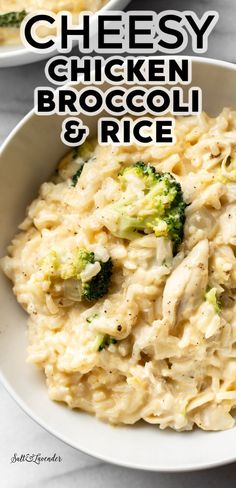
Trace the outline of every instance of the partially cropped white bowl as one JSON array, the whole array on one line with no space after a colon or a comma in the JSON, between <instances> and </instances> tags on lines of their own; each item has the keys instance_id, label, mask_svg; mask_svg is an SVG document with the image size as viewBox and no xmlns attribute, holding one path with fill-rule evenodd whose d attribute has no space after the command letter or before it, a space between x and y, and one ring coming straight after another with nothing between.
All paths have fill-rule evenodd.
<instances>
[{"instance_id":1,"label":"partially cropped white bowl","mask_svg":"<svg viewBox=\"0 0 236 488\"><path fill-rule=\"evenodd\" d=\"M0 46L0 67L10 67L23 65L32 63L46 59L53 56L57 54L56 50L50 53L38 53L30 50L30 48L27 48L22 45L10 46ZM99 12L106 12L112 10L122 10L128 4L130 0L109 0ZM95 25L92 21L91 26L91 30L93 34L93 28Z\"/></svg>"},{"instance_id":2,"label":"partially cropped white bowl","mask_svg":"<svg viewBox=\"0 0 236 488\"><path fill-rule=\"evenodd\" d=\"M169 430L161 431L158 427L142 422L132 426L112 427L83 412L71 410L61 404L53 402L48 399L43 373L34 366L26 363L26 315L17 303L8 280L0 273L0 357L2 382L19 405L38 423L56 436L72 446L96 457L117 464L134 468L159 471L177 471L201 469L236 461L236 428L222 432L205 432L198 430L186 433L179 433ZM35 195L40 184L48 178L58 161L68 149L60 142L60 130L62 118L58 116L40 117L31 112L15 129L4 144L0 156L0 219L1 231L0 256L5 254L7 245L17 229L17 225L24 216L25 209ZM212 115L219 113L224 106L236 107L236 67L229 63L193 57L193 85L202 87L203 93L203 108ZM96 116L84 119L94 133L96 125Z\"/></svg>"}]
</instances>

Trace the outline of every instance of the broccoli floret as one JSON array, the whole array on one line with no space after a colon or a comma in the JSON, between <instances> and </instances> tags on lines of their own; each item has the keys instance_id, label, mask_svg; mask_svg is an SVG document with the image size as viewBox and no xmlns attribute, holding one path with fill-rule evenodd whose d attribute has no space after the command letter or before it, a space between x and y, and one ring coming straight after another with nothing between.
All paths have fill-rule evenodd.
<instances>
[{"instance_id":1,"label":"broccoli floret","mask_svg":"<svg viewBox=\"0 0 236 488\"><path fill-rule=\"evenodd\" d=\"M73 296L77 301L86 300L90 301L98 299L105 295L108 291L111 279L113 266L111 258L110 258L105 262L100 261L96 258L94 253L86 249L76 249L68 258L60 258L55 251L51 251L48 256L44 257L41 263L38 263L44 272L45 279L50 280L53 287L54 280L64 282L65 296ZM100 269L97 274L87 281L83 278L82 273L86 269L87 265L99 263Z\"/></svg>"},{"instance_id":2,"label":"broccoli floret","mask_svg":"<svg viewBox=\"0 0 236 488\"><path fill-rule=\"evenodd\" d=\"M105 348L112 344L116 344L117 342L117 340L116 339L112 337L107 334L103 335L99 335L97 338L95 346L95 350L97 351L101 351Z\"/></svg>"},{"instance_id":3,"label":"broccoli floret","mask_svg":"<svg viewBox=\"0 0 236 488\"><path fill-rule=\"evenodd\" d=\"M69 279L71 278L76 279L80 279L80 273L86 268L87 264L95 262L95 257L94 253L89 251L86 249L81 248L75 250L73 254L61 264L60 269L60 275L62 279Z\"/></svg>"},{"instance_id":4,"label":"broccoli floret","mask_svg":"<svg viewBox=\"0 0 236 488\"><path fill-rule=\"evenodd\" d=\"M185 212L186 204L184 201L181 186L171 174L166 172L156 172L155 168L148 164L141 162L135 164L124 169L119 175L120 186L122 193L121 198L112 205L113 209L117 214L117 230L112 234L122 238L131 240L143 234L148 234L154 232L157 237L163 236L172 240L173 246L173 252L175 255L183 239L185 218ZM134 190L136 183L138 177L139 181L137 195Z\"/></svg>"},{"instance_id":5,"label":"broccoli floret","mask_svg":"<svg viewBox=\"0 0 236 488\"><path fill-rule=\"evenodd\" d=\"M108 291L109 286L112 273L112 262L111 257L105 262L98 261L100 265L100 271L92 279L87 282L82 282L82 298L90 301L95 300L105 295ZM74 273L75 277L79 278L81 272L85 270L86 266L89 264L94 264L96 260L95 258L95 254L85 249L80 249L73 263L74 269Z\"/></svg>"},{"instance_id":6,"label":"broccoli floret","mask_svg":"<svg viewBox=\"0 0 236 488\"><path fill-rule=\"evenodd\" d=\"M89 301L96 300L100 298L105 295L108 291L112 274L112 269L113 265L110 257L107 262L100 262L101 269L97 275L92 278L89 282L83 283L82 288L82 298Z\"/></svg>"},{"instance_id":7,"label":"broccoli floret","mask_svg":"<svg viewBox=\"0 0 236 488\"><path fill-rule=\"evenodd\" d=\"M81 248L83 249L79 249L76 260L76 266L78 271L80 272L84 270L86 268L87 264L92 263L92 265L95 261L95 256L94 252L88 251L87 249Z\"/></svg>"},{"instance_id":8,"label":"broccoli floret","mask_svg":"<svg viewBox=\"0 0 236 488\"><path fill-rule=\"evenodd\" d=\"M28 13L24 10L17 12L11 12L0 15L0 27L20 27L21 23L26 16L27 14Z\"/></svg>"},{"instance_id":9,"label":"broccoli floret","mask_svg":"<svg viewBox=\"0 0 236 488\"><path fill-rule=\"evenodd\" d=\"M219 315L221 312L221 303L217 295L217 290L216 288L212 288L208 290L205 295L205 300L214 307L215 313Z\"/></svg>"}]
</instances>

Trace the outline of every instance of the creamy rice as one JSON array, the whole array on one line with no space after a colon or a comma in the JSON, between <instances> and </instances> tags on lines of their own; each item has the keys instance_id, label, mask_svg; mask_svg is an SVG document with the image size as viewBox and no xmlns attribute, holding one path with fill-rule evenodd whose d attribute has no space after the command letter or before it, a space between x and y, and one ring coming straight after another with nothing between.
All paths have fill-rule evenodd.
<instances>
[{"instance_id":1,"label":"creamy rice","mask_svg":"<svg viewBox=\"0 0 236 488\"><path fill-rule=\"evenodd\" d=\"M19 12L24 10L29 13L39 10L47 10L56 13L64 10L70 12L75 15L83 11L95 12L101 9L106 4L108 0L0 0L0 15L10 12ZM20 43L20 28L0 27L0 45L15 45ZM47 35L49 30L45 28L41 28L40 34ZM50 33L52 33L51 29Z\"/></svg>"},{"instance_id":2,"label":"creamy rice","mask_svg":"<svg viewBox=\"0 0 236 488\"><path fill-rule=\"evenodd\" d=\"M230 412L236 405L236 319L235 310L236 266L236 112L225 109L217 118L209 118L204 112L198 117L177 117L175 130L176 142L173 146L125 147L99 147L94 140L90 156L75 187L71 186L71 177L83 161L79 155L75 160L70 153L60 164L56 178L42 185L38 197L29 207L26 218L8 249L9 256L2 259L3 270L14 284L13 289L18 301L29 314L29 337L28 360L44 370L50 398L95 414L98 418L114 424L132 424L141 419L159 425L161 429L168 427L178 430L191 430L195 424L203 430L223 430L235 425ZM107 211L109 205L116 197L118 190L117 175L122 168L138 161L151 164L159 171L171 172L181 184L187 205L184 241L173 259L169 240L152 234L144 235L130 241L116 237L111 233L113 224ZM41 263L51 251L65 257L76 247L87 247L106 260L109 255L114 263L112 285L108 294L94 303L67 301L50 293L50 280ZM217 311L213 303L205 299L207 286L216 290L221 299L221 310ZM95 346L98 335L107 334L118 341L98 351Z\"/></svg>"}]
</instances>

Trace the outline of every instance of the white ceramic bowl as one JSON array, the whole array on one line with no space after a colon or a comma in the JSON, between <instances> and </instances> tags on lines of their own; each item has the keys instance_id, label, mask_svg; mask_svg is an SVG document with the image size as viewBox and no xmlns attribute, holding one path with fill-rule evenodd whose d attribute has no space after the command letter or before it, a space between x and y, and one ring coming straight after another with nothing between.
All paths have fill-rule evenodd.
<instances>
[{"instance_id":1,"label":"white ceramic bowl","mask_svg":"<svg viewBox=\"0 0 236 488\"><path fill-rule=\"evenodd\" d=\"M49 54L47 53L40 53L34 52L27 48L21 45L17 46L0 46L0 67L9 67L23 65L28 64L46 59L53 56L57 54L56 50ZM130 0L109 0L105 6L99 12L104 12L112 10L121 10L128 4ZM91 24L91 29L93 32L93 21Z\"/></svg>"},{"instance_id":2,"label":"white ceramic bowl","mask_svg":"<svg viewBox=\"0 0 236 488\"><path fill-rule=\"evenodd\" d=\"M141 469L161 471L171 471L192 470L215 466L236 460L236 427L225 432L208 433L197 430L186 433L178 433L168 430L160 431L158 427L142 423L133 426L119 427L112 427L85 413L74 411L58 403L52 402L48 398L43 374L32 365L26 364L26 315L17 304L12 292L10 282L0 273L0 356L2 381L15 400L31 417L50 432L72 446L101 459L121 465ZM60 129L62 120L59 116L39 117L30 113L16 128L3 146L0 158L0 214L1 236L0 255L4 255L8 244L24 214L26 206L36 194L39 185L47 179L58 161L67 150L60 141ZM236 107L236 66L224 62L197 58L193 58L193 84L203 88L203 106L211 115L215 115L225 106ZM96 123L95 117L84 120L94 132Z\"/></svg>"}]
</instances>

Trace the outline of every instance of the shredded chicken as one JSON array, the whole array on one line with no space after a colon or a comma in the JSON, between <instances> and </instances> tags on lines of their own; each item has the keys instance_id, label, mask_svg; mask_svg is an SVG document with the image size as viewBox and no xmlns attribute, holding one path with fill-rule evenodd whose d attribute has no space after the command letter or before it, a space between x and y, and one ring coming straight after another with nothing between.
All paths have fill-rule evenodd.
<instances>
[{"instance_id":1,"label":"shredded chicken","mask_svg":"<svg viewBox=\"0 0 236 488\"><path fill-rule=\"evenodd\" d=\"M171 327L173 327L180 316L183 319L188 318L189 315L195 311L202 301L207 284L208 278L208 265L209 247L208 240L206 239L199 242L177 268L173 272L168 279L164 288L163 301L163 316Z\"/></svg>"}]
</instances>

